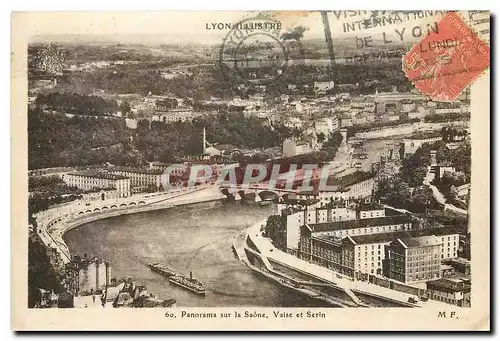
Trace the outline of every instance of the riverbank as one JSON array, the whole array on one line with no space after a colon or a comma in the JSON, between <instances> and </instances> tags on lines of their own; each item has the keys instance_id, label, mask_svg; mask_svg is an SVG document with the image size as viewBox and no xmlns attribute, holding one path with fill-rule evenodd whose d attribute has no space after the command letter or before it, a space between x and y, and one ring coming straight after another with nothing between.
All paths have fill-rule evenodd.
<instances>
[{"instance_id":1,"label":"riverbank","mask_svg":"<svg viewBox=\"0 0 500 341\"><path fill-rule=\"evenodd\" d=\"M321 305L307 297L283 290L280 286L262 276L258 276L236 258L231 248L234 237L242 230L272 213L273 206L249 205L223 200L176 207L172 209L128 215L93 222L67 232L63 237L72 254L86 254L109 260L112 267L112 277L119 278L131 277L138 283L145 286L160 297L172 297L176 299L178 307L316 307ZM175 270L188 276L190 272L206 287L207 293L205 297L201 297L179 287L170 285L167 279L151 270L146 264L160 262Z\"/></svg>"},{"instance_id":2,"label":"riverbank","mask_svg":"<svg viewBox=\"0 0 500 341\"><path fill-rule=\"evenodd\" d=\"M39 222L37 228L38 234L46 246L57 251L60 255L64 263L69 263L72 259L71 254L63 238L64 234L70 230L75 228L95 221L118 216L159 210L199 203L221 200L223 196L217 188L213 186L205 186L197 189L176 192L171 196L162 198L157 196L150 198L143 196L132 197L111 203L112 202L97 202L90 206L86 206L82 207L78 205L68 206L64 210L53 215L47 220Z\"/></svg>"},{"instance_id":3,"label":"riverbank","mask_svg":"<svg viewBox=\"0 0 500 341\"><path fill-rule=\"evenodd\" d=\"M250 227L240 232L233 240L233 249L238 259L254 272L261 275L285 288L296 292L325 303L331 307L354 307L358 306L360 302L351 302L342 300L319 291L305 285L298 285L298 281L291 276L276 270L269 262L266 257L255 251L247 247L247 238L252 239L248 236L252 233L256 233L260 234L260 228L267 222L267 218L256 223ZM248 253L253 254L254 257L259 258L262 263L260 267L256 266L248 259L247 255Z\"/></svg>"},{"instance_id":4,"label":"riverbank","mask_svg":"<svg viewBox=\"0 0 500 341\"><path fill-rule=\"evenodd\" d=\"M364 281L357 281L334 271L303 260L275 248L268 238L263 237L260 230L266 220L262 220L243 231L234 238L233 245L241 261L254 271L291 289L339 306L356 307L429 307L441 309L449 306L441 302L431 300L418 302L414 304L408 302L408 298L413 295L404 292L391 289Z\"/></svg>"},{"instance_id":5,"label":"riverbank","mask_svg":"<svg viewBox=\"0 0 500 341\"><path fill-rule=\"evenodd\" d=\"M351 138L356 139L363 139L368 140L375 139L403 137L407 137L414 133L426 131L440 131L444 127L452 126L455 127L464 127L464 121L452 121L448 122L433 123L424 122L409 124L405 124L394 126L377 128L377 129L364 132L358 132Z\"/></svg>"}]
</instances>

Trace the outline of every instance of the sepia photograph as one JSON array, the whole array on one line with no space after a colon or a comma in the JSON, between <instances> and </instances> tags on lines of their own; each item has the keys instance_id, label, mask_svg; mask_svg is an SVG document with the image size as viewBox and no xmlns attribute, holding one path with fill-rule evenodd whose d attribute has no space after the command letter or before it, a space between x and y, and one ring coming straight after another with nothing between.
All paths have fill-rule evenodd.
<instances>
[{"instance_id":1,"label":"sepia photograph","mask_svg":"<svg viewBox=\"0 0 500 341\"><path fill-rule=\"evenodd\" d=\"M18 256L24 264L12 274L23 284L13 289L13 328L65 329L72 325L93 329L120 326L118 320L104 327L103 316L128 316L130 328L152 328L138 322L150 313L168 326L231 329L281 329L280 320L302 329L371 329L383 313L379 326L387 326L389 317L407 319L400 327L429 329L442 319L442 328L473 330L489 329L489 125L490 12L486 11L445 11L343 10L323 11L188 12L21 12L13 14L13 123L20 135L14 137L12 179L19 193L13 195L13 258ZM68 313L79 321L53 323L56 315ZM47 322L21 322L26 313L47 318ZM339 319L347 313L351 318L344 326Z\"/></svg>"}]
</instances>

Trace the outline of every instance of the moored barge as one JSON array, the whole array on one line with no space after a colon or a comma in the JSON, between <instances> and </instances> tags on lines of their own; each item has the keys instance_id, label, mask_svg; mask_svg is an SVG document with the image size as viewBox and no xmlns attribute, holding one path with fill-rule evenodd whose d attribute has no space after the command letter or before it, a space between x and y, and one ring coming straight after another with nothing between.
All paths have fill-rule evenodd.
<instances>
[{"instance_id":1,"label":"moored barge","mask_svg":"<svg viewBox=\"0 0 500 341\"><path fill-rule=\"evenodd\" d=\"M161 274L168 277L177 275L177 272L174 270L161 263L155 262L157 263L149 263L148 265L152 270Z\"/></svg>"}]
</instances>

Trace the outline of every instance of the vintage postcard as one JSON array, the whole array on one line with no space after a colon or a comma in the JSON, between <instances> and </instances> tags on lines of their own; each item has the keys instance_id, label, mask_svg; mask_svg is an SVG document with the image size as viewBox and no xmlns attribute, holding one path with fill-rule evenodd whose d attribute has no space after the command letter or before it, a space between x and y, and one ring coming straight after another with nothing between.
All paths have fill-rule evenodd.
<instances>
[{"instance_id":1,"label":"vintage postcard","mask_svg":"<svg viewBox=\"0 0 500 341\"><path fill-rule=\"evenodd\" d=\"M489 219L490 13L486 11L333 10L329 11L189 12L21 12L12 14L12 328L16 330L220 330L325 330L463 330L483 331L490 330L490 223Z\"/></svg>"}]
</instances>

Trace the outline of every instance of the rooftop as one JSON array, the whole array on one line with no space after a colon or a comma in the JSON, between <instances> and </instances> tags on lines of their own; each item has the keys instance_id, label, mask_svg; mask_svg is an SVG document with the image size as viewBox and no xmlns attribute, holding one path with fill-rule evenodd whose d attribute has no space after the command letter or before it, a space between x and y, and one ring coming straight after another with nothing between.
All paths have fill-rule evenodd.
<instances>
[{"instance_id":1,"label":"rooftop","mask_svg":"<svg viewBox=\"0 0 500 341\"><path fill-rule=\"evenodd\" d=\"M448 261L448 263L453 264L470 265L470 261L466 259L462 258L456 258Z\"/></svg>"},{"instance_id":2,"label":"rooftop","mask_svg":"<svg viewBox=\"0 0 500 341\"><path fill-rule=\"evenodd\" d=\"M430 235L428 236L415 237L405 238L399 238L399 240L403 243L406 248L420 247L425 246L433 246L440 245L441 243L439 239L437 239L434 235Z\"/></svg>"},{"instance_id":3,"label":"rooftop","mask_svg":"<svg viewBox=\"0 0 500 341\"><path fill-rule=\"evenodd\" d=\"M351 236L351 237L355 244L364 244L383 243L392 241L396 239L412 237L407 231L396 231L398 232L382 233L369 235Z\"/></svg>"},{"instance_id":4,"label":"rooftop","mask_svg":"<svg viewBox=\"0 0 500 341\"><path fill-rule=\"evenodd\" d=\"M352 173L339 178L334 178L333 176L329 176L327 181L327 185L330 186L347 187L372 178L372 174L368 172L364 172L359 171Z\"/></svg>"},{"instance_id":5,"label":"rooftop","mask_svg":"<svg viewBox=\"0 0 500 341\"><path fill-rule=\"evenodd\" d=\"M455 234L466 234L466 230L465 228L461 228L453 225L449 225L443 227L428 229L416 231L414 232L419 232L428 234L432 234L436 236L446 235Z\"/></svg>"},{"instance_id":6,"label":"rooftop","mask_svg":"<svg viewBox=\"0 0 500 341\"><path fill-rule=\"evenodd\" d=\"M461 230L457 228L452 226L436 229L415 230L407 231L398 231L382 233L377 234L365 235L351 236L353 241L357 244L364 244L381 243L390 242L399 239L403 240L444 235L458 234Z\"/></svg>"},{"instance_id":7,"label":"rooftop","mask_svg":"<svg viewBox=\"0 0 500 341\"><path fill-rule=\"evenodd\" d=\"M218 150L223 151L227 150L231 151L239 148L230 144L217 144L212 146Z\"/></svg>"},{"instance_id":8,"label":"rooftop","mask_svg":"<svg viewBox=\"0 0 500 341\"><path fill-rule=\"evenodd\" d=\"M369 203L361 203L358 207L359 210L362 211L376 210L380 210L384 209L384 206L381 204L375 202L371 202Z\"/></svg>"},{"instance_id":9,"label":"rooftop","mask_svg":"<svg viewBox=\"0 0 500 341\"><path fill-rule=\"evenodd\" d=\"M408 223L411 221L409 216L405 215L396 215L394 216L380 217L363 219L357 220L351 220L335 222L312 224L309 225L312 229L313 232L317 232L339 230L344 230L358 228L371 227L389 225L401 224Z\"/></svg>"},{"instance_id":10,"label":"rooftop","mask_svg":"<svg viewBox=\"0 0 500 341\"><path fill-rule=\"evenodd\" d=\"M453 270L454 268L453 266L444 264L441 264L441 270Z\"/></svg>"},{"instance_id":11,"label":"rooftop","mask_svg":"<svg viewBox=\"0 0 500 341\"><path fill-rule=\"evenodd\" d=\"M309 206L317 203L321 200L315 199L289 199L285 198L284 201L287 205L294 205ZM306 207L302 207L297 211L303 211L305 208Z\"/></svg>"},{"instance_id":12,"label":"rooftop","mask_svg":"<svg viewBox=\"0 0 500 341\"><path fill-rule=\"evenodd\" d=\"M326 235L319 235L321 236L316 236L310 237L313 239L318 241L336 245L340 245L342 239L337 237Z\"/></svg>"},{"instance_id":13,"label":"rooftop","mask_svg":"<svg viewBox=\"0 0 500 341\"><path fill-rule=\"evenodd\" d=\"M158 161L155 161L151 162L151 165L156 166L168 166L169 164L162 162Z\"/></svg>"},{"instance_id":14,"label":"rooftop","mask_svg":"<svg viewBox=\"0 0 500 341\"><path fill-rule=\"evenodd\" d=\"M466 284L462 281L458 279L445 278L441 278L439 279L426 282L428 290L429 289L440 289L447 292L449 292L470 291L470 286Z\"/></svg>"},{"instance_id":15,"label":"rooftop","mask_svg":"<svg viewBox=\"0 0 500 341\"><path fill-rule=\"evenodd\" d=\"M158 175L163 173L163 170L154 169L146 168L139 168L129 167L119 166L115 166L108 171L111 172L125 172L136 173L145 174Z\"/></svg>"},{"instance_id":16,"label":"rooftop","mask_svg":"<svg viewBox=\"0 0 500 341\"><path fill-rule=\"evenodd\" d=\"M124 179L128 179L127 177L110 173L106 171L98 170L80 170L82 171L77 171L68 173L68 175L73 175L77 176L90 177L102 179L119 180Z\"/></svg>"}]
</instances>

